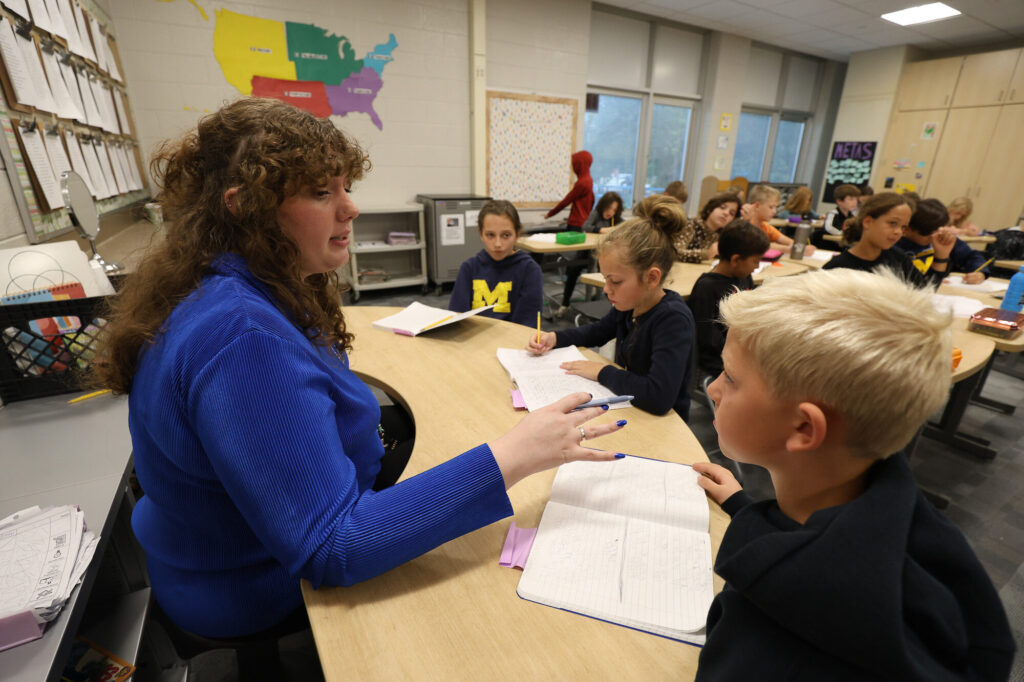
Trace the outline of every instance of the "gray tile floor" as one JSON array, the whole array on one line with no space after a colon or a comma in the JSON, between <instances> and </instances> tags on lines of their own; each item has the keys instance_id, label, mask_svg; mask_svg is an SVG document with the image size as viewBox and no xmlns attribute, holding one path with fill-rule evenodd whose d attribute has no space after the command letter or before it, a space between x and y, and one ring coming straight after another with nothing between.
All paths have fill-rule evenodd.
<instances>
[{"instance_id":1,"label":"gray tile floor","mask_svg":"<svg viewBox=\"0 0 1024 682\"><path fill-rule=\"evenodd\" d=\"M966 432L988 438L998 453L993 461L981 461L961 454L945 445L922 437L912 462L912 468L921 486L951 500L945 514L962 530L988 571L997 588L1001 588L1024 562L1024 497L1021 493L1024 481L1024 380L1010 375L1011 371L1024 378L1024 357L1004 355L999 358L984 388L983 396L1017 406L1017 414L1008 416L980 406L969 406L960 427ZM449 284L442 295L423 295L418 287L362 293L358 305L383 306L406 306L414 300L437 307L447 307ZM710 411L701 401L693 401L690 427L707 451L718 447ZM774 495L769 477L764 470L754 467L746 474L745 487L755 498L764 499ZM551 301L560 301L562 285L556 273L545 273L545 292ZM571 319L546 319L542 328L550 330L572 326ZM581 285L576 295L583 296Z\"/></svg>"}]
</instances>

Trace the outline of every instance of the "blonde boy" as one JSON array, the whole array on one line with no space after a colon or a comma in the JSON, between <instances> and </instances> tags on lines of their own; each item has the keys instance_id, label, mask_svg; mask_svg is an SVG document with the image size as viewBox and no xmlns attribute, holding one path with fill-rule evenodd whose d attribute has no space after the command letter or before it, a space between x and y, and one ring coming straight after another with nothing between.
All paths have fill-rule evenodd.
<instances>
[{"instance_id":1,"label":"blonde boy","mask_svg":"<svg viewBox=\"0 0 1024 682\"><path fill-rule=\"evenodd\" d=\"M749 205L744 207L744 216L748 221L761 228L768 236L771 243L770 248L786 251L793 245L793 239L787 236L771 225L769 221L773 219L777 212L781 196L779 191L773 187L766 185L757 185L750 190L748 198ZM814 250L814 246L808 244L805 254L810 255Z\"/></svg>"},{"instance_id":2,"label":"blonde boy","mask_svg":"<svg viewBox=\"0 0 1024 682\"><path fill-rule=\"evenodd\" d=\"M727 582L709 610L706 644L700 658L697 680L780 679L1006 680L1015 646L996 591L964 538L921 494L900 451L949 394L951 362L950 317L933 309L929 294L906 285L892 275L836 270L770 280L758 289L736 294L721 302L720 313L729 330L723 355L724 371L708 389L716 404L716 427L722 452L733 460L765 466L771 476L778 500L752 503L727 469L710 463L696 464L702 486L733 518L720 546L715 569Z\"/></svg>"}]
</instances>

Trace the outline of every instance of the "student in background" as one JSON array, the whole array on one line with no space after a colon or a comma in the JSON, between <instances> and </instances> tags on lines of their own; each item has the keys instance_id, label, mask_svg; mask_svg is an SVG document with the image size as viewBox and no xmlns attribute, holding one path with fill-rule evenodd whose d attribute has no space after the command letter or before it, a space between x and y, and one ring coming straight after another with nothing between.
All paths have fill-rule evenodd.
<instances>
[{"instance_id":1,"label":"student in background","mask_svg":"<svg viewBox=\"0 0 1024 682\"><path fill-rule=\"evenodd\" d=\"M787 219L793 216L798 216L805 220L816 220L820 217L811 209L812 195L810 188L805 186L801 186L796 189L789 198L784 207L777 213L778 217Z\"/></svg>"},{"instance_id":2,"label":"student in background","mask_svg":"<svg viewBox=\"0 0 1024 682\"><path fill-rule=\"evenodd\" d=\"M973 203L971 199L965 196L954 198L948 205L947 208L952 226L958 235L975 236L982 234L983 232L982 228L970 222L969 218L973 211Z\"/></svg>"},{"instance_id":3,"label":"student in background","mask_svg":"<svg viewBox=\"0 0 1024 682\"><path fill-rule=\"evenodd\" d=\"M673 239L686 223L685 213L678 201L664 195L651 195L633 208L634 217L606 237L599 249L601 271L605 278L604 290L614 308L603 318L585 326L541 334L539 343L532 333L526 350L540 355L553 348L573 345L598 346L617 339L615 361L623 369L593 361L577 361L562 364L567 373L595 380L620 395L634 395L632 405L658 416L674 409L684 420L688 419L694 336L693 316L683 299L675 292L663 288L664 278L675 262Z\"/></svg>"},{"instance_id":4,"label":"student in background","mask_svg":"<svg viewBox=\"0 0 1024 682\"><path fill-rule=\"evenodd\" d=\"M149 250L112 306L94 367L103 385L128 396L133 458L145 494L132 511L132 527L143 548L155 599L174 623L190 632L210 638L265 637L277 626L307 624L299 579L319 585L349 585L377 576L452 539L514 513L506 489L529 474L575 459L613 460L615 454L580 448L580 425L603 410L569 411L588 399L580 393L527 416L508 433L377 492L373 488L385 453L378 430L380 408L370 389L348 368L353 336L342 309L336 270L348 262L353 220L360 214L348 191L370 166L365 153L330 122L278 100L244 97L203 118L194 131L159 148L152 159L166 221L166 238ZM587 425L585 438L595 438L620 428L616 424Z\"/></svg>"},{"instance_id":5,"label":"student in background","mask_svg":"<svg viewBox=\"0 0 1024 682\"><path fill-rule=\"evenodd\" d=\"M741 198L734 193L727 192L712 196L701 210L698 218L687 220L683 228L674 238L674 246L679 261L697 263L717 257L717 233L736 217L742 203Z\"/></svg>"},{"instance_id":6,"label":"student in background","mask_svg":"<svg viewBox=\"0 0 1024 682\"><path fill-rule=\"evenodd\" d=\"M770 248L786 251L792 246L793 240L771 225L769 221L775 217L781 194L776 188L760 184L753 187L748 194L749 203L743 206L743 217L751 223L760 228L768 237L771 243ZM805 250L806 255L812 254L816 248L808 243Z\"/></svg>"},{"instance_id":7,"label":"student in background","mask_svg":"<svg viewBox=\"0 0 1024 682\"><path fill-rule=\"evenodd\" d=\"M901 238L913 214L912 205L904 195L888 192L873 195L855 216L847 221L843 235L850 247L824 265L823 269L845 268L870 272L883 268L891 270L916 285L937 287L949 269L949 256L955 241L955 234L942 230L935 234L932 241L935 254L934 260L927 272L922 272L915 267L907 253L898 248L893 248Z\"/></svg>"},{"instance_id":8,"label":"student in background","mask_svg":"<svg viewBox=\"0 0 1024 682\"><path fill-rule=\"evenodd\" d=\"M860 187L861 196L858 199L858 207L864 204L865 201L875 193L873 187L868 184L866 184Z\"/></svg>"},{"instance_id":9,"label":"student in background","mask_svg":"<svg viewBox=\"0 0 1024 682\"><path fill-rule=\"evenodd\" d=\"M698 357L698 367L705 375L716 376L722 371L721 353L724 346L727 331L719 318L719 304L722 299L733 293L755 288L751 275L758 266L765 252L770 246L768 236L761 230L745 220L738 219L733 221L721 231L718 242L719 261L712 270L701 275L695 283L687 302L694 316Z\"/></svg>"},{"instance_id":10,"label":"student in background","mask_svg":"<svg viewBox=\"0 0 1024 682\"><path fill-rule=\"evenodd\" d=\"M493 308L480 314L533 327L536 317L543 307L543 282L541 268L527 252L513 250L522 229L518 212L512 203L504 200L493 200L483 204L478 217L478 229L484 248L461 265L453 288L448 307L451 311L460 312L496 304Z\"/></svg>"},{"instance_id":11,"label":"student in background","mask_svg":"<svg viewBox=\"0 0 1024 682\"><path fill-rule=\"evenodd\" d=\"M947 272L964 273L964 282L970 284L981 283L988 275L988 267L983 267L987 260L984 255L956 237L951 228L946 228L950 221L948 212L938 199L923 199L917 206L901 239L895 247L907 252L915 266L920 272L927 272L935 262L936 257L933 246L933 239L944 227L946 232L954 234L954 245L950 253Z\"/></svg>"},{"instance_id":12,"label":"student in background","mask_svg":"<svg viewBox=\"0 0 1024 682\"><path fill-rule=\"evenodd\" d=\"M828 271L771 279L757 289L733 295L721 303L721 315L729 330L723 354L724 371L707 389L716 406L715 425L722 454L735 461L765 466L774 485L775 499L753 503L727 468L707 462L693 464L699 484L732 518L721 543L714 569L726 582L710 607L696 680L973 680L994 682L1008 680L1015 644L999 595L965 538L922 494L901 450L949 396L951 347L950 314L935 311L929 292L917 291L891 274Z\"/></svg>"},{"instance_id":13,"label":"student in background","mask_svg":"<svg viewBox=\"0 0 1024 682\"><path fill-rule=\"evenodd\" d=\"M825 215L824 222L824 229L827 234L842 235L844 222L857 211L859 205L860 189L852 184L842 184L835 187L834 194L836 208Z\"/></svg>"},{"instance_id":14,"label":"student in background","mask_svg":"<svg viewBox=\"0 0 1024 682\"><path fill-rule=\"evenodd\" d=\"M663 193L676 199L683 205L685 211L685 206L688 199L688 190L685 184L680 179L669 183L665 188Z\"/></svg>"},{"instance_id":15,"label":"student in background","mask_svg":"<svg viewBox=\"0 0 1024 682\"><path fill-rule=\"evenodd\" d=\"M567 220L568 230L584 231L584 224L594 205L593 182L589 171L594 159L589 151L581 150L571 156L572 169L578 178L573 186L561 201L544 216L550 218L571 204L570 214ZM578 265L567 267L561 307L557 312L557 316L561 317L567 312L576 283L585 266ZM568 252L562 255L567 260L572 261L583 257L582 252Z\"/></svg>"},{"instance_id":16,"label":"student in background","mask_svg":"<svg viewBox=\"0 0 1024 682\"><path fill-rule=\"evenodd\" d=\"M588 217L583 226L583 232L600 232L607 228L612 228L622 223L623 200L617 192L611 191L603 194Z\"/></svg>"}]
</instances>

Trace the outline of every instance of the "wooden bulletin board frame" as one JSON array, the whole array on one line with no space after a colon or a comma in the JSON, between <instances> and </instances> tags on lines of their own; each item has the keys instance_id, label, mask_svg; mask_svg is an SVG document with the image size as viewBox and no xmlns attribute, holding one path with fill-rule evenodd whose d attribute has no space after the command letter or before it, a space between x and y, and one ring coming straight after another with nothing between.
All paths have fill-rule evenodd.
<instances>
[{"instance_id":1,"label":"wooden bulletin board frame","mask_svg":"<svg viewBox=\"0 0 1024 682\"><path fill-rule=\"evenodd\" d=\"M560 201L575 182L570 163L571 154L577 150L578 100L574 98L563 98L494 91L487 91L487 191L490 196L511 201L519 207L533 208L549 207Z\"/></svg>"}]
</instances>

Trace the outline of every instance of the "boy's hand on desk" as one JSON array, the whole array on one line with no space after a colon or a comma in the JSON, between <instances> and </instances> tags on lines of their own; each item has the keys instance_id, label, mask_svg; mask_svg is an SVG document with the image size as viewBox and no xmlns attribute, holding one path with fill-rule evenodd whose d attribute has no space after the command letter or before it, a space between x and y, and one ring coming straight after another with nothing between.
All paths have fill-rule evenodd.
<instances>
[{"instance_id":1,"label":"boy's hand on desk","mask_svg":"<svg viewBox=\"0 0 1024 682\"><path fill-rule=\"evenodd\" d=\"M556 336L555 332L542 332L540 335L540 341L538 344L536 333L531 334L526 349L531 353L537 355L541 355L554 348L556 341Z\"/></svg>"},{"instance_id":2,"label":"boy's hand on desk","mask_svg":"<svg viewBox=\"0 0 1024 682\"><path fill-rule=\"evenodd\" d=\"M805 255L811 255L815 252L816 248L814 245L808 243L805 247L804 254Z\"/></svg>"},{"instance_id":3,"label":"boy's hand on desk","mask_svg":"<svg viewBox=\"0 0 1024 682\"><path fill-rule=\"evenodd\" d=\"M987 276L984 273L980 272L965 273L963 277L963 282L966 284L977 284L983 282Z\"/></svg>"},{"instance_id":4,"label":"boy's hand on desk","mask_svg":"<svg viewBox=\"0 0 1024 682\"><path fill-rule=\"evenodd\" d=\"M586 422L605 413L607 406L585 408L573 413L573 409L591 399L589 393L574 393L526 416L510 431L489 444L504 479L506 490L527 476L568 462L580 460L599 461L610 461L616 458L616 453L586 448L586 441L620 430L625 424L625 420L594 425Z\"/></svg>"},{"instance_id":5,"label":"boy's hand on desk","mask_svg":"<svg viewBox=\"0 0 1024 682\"><path fill-rule=\"evenodd\" d=\"M730 471L724 467L710 462L697 462L692 465L694 470L702 475L698 478L698 483L714 501L721 505L726 500L734 494L742 490L741 485Z\"/></svg>"},{"instance_id":6,"label":"boy's hand on desk","mask_svg":"<svg viewBox=\"0 0 1024 682\"><path fill-rule=\"evenodd\" d=\"M562 363L559 368L566 370L567 374L577 375L596 382L598 375L605 364L600 362L583 360L585 361L573 361Z\"/></svg>"}]
</instances>

